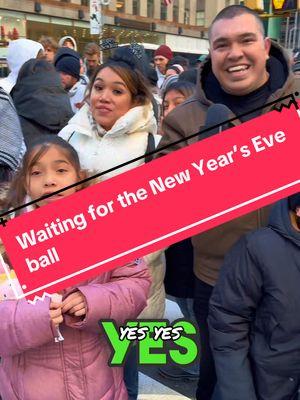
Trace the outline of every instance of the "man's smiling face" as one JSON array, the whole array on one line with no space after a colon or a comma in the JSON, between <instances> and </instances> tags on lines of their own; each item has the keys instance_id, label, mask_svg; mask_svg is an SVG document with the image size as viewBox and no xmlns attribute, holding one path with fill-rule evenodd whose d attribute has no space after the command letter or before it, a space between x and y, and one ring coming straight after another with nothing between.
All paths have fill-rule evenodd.
<instances>
[{"instance_id":1,"label":"man's smiling face","mask_svg":"<svg viewBox=\"0 0 300 400\"><path fill-rule=\"evenodd\" d=\"M249 14L243 14L230 19L221 19L216 21L211 28L210 41L210 51L213 71L223 89L228 93L235 95L244 95L252 92L264 84L268 79L268 73L266 69L266 61L267 61L271 44L269 39L264 37L259 23L253 15Z\"/></svg>"}]
</instances>

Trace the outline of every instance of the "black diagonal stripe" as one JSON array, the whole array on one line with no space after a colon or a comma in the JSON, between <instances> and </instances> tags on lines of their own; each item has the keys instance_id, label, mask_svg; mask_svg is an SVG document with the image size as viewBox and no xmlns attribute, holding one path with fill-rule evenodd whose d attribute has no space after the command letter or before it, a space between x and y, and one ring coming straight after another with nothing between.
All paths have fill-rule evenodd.
<instances>
[{"instance_id":1,"label":"black diagonal stripe","mask_svg":"<svg viewBox=\"0 0 300 400\"><path fill-rule=\"evenodd\" d=\"M259 107L223 122L202 130L199 132L190 135L184 138L168 144L160 148L130 160L126 162L102 172L96 174L90 177L83 180L77 182L64 188L42 197L24 204L4 213L0 214L0 218L13 213L28 206L32 205L42 200L65 191L72 188L95 179L108 173L123 167L152 155L160 152L175 145L186 141L199 135L217 128L222 125L230 123L243 117L247 115L279 103L289 98L292 100L285 106L289 108L293 104L297 110L298 109L298 105L295 99L295 95L298 96L299 92L295 92L280 98L274 101L268 103L263 106ZM279 106L276 110L281 111L283 107Z\"/></svg>"}]
</instances>

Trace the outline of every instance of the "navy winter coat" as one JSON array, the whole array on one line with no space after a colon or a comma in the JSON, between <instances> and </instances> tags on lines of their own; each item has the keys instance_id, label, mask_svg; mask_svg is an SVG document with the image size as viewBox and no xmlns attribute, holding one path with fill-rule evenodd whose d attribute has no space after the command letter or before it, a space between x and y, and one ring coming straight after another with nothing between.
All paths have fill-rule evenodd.
<instances>
[{"instance_id":1,"label":"navy winter coat","mask_svg":"<svg viewBox=\"0 0 300 400\"><path fill-rule=\"evenodd\" d=\"M276 204L272 212L269 226L248 234L238 242L226 257L219 280L214 290L210 304L209 321L211 345L214 353L217 375L223 400L286 400L297 399L300 380L300 233L291 225L287 200L283 200Z\"/></svg>"}]
</instances>

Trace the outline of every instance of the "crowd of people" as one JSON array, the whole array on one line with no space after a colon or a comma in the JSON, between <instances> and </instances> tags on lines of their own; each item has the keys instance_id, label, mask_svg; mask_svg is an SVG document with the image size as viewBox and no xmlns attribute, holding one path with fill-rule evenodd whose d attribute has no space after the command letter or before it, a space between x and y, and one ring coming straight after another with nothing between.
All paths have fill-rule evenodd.
<instances>
[{"instance_id":1,"label":"crowd of people","mask_svg":"<svg viewBox=\"0 0 300 400\"><path fill-rule=\"evenodd\" d=\"M0 396L2 400L101 400L138 400L138 370L136 345L132 346L123 368L109 366L110 348L99 325L101 319L114 319L119 325L130 319L146 318L159 319L164 317L166 293L176 301L184 316L198 325L200 357L192 366L160 366L160 372L165 378L198 380L196 400L296 400L300 394L300 347L297 336L300 331L298 281L300 274L300 192L288 198L233 220L217 227L74 286L34 305L13 298L10 288L0 285ZM10 74L0 81L0 211L4 212L33 200L37 202L18 211L13 217L54 202L87 187L80 184L57 195L39 200L43 196L144 155L144 159L106 173L92 183L105 180L153 159L148 153L157 150L155 157L161 157L200 140L202 136L187 138L204 127L208 108L215 103L225 104L234 116L244 115L233 123L240 124L273 109L264 106L299 90L299 52L295 49L293 56L265 35L263 23L255 12L244 6L237 5L224 8L214 19L209 30L210 54L199 56L199 66L191 66L185 57L175 56L168 46L162 45L155 51L153 60L149 60L143 47L126 46L115 49L104 63L100 63L100 47L95 43L87 44L81 56L74 38L66 35L57 42L52 38L43 36L38 43L28 39L10 41L7 58ZM9 268L9 258L1 244L0 251ZM134 227L122 228L127 236Z\"/></svg>"}]
</instances>

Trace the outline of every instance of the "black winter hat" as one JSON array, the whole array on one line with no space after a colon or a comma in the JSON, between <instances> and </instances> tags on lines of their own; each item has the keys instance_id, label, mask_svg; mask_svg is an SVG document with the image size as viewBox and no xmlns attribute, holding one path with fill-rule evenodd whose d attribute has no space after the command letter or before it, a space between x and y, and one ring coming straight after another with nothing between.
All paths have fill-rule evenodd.
<instances>
[{"instance_id":1,"label":"black winter hat","mask_svg":"<svg viewBox=\"0 0 300 400\"><path fill-rule=\"evenodd\" d=\"M295 211L297 207L300 207L300 192L298 192L288 197L289 208L293 211Z\"/></svg>"},{"instance_id":2,"label":"black winter hat","mask_svg":"<svg viewBox=\"0 0 300 400\"><path fill-rule=\"evenodd\" d=\"M80 76L80 57L79 53L78 53L72 49L66 47L62 47L57 51L54 62L55 67L58 72L63 72L72 76L79 80Z\"/></svg>"}]
</instances>

